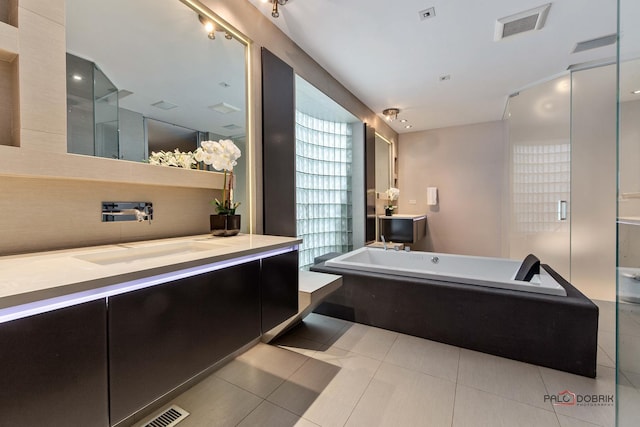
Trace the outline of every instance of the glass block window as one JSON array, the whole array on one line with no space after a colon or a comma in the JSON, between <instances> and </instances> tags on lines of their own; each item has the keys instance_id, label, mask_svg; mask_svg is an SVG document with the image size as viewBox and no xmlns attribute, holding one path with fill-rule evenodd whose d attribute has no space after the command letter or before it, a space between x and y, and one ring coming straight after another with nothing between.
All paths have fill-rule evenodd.
<instances>
[{"instance_id":1,"label":"glass block window","mask_svg":"<svg viewBox=\"0 0 640 427\"><path fill-rule=\"evenodd\" d=\"M315 257L331 252L347 252L353 249L352 226L351 174L352 160L352 137L350 124L323 120L318 119L297 111L296 116L296 174L297 236L303 238L303 243L300 248L300 268L305 269L312 265Z\"/></svg>"},{"instance_id":2,"label":"glass block window","mask_svg":"<svg viewBox=\"0 0 640 427\"><path fill-rule=\"evenodd\" d=\"M569 221L558 221L558 200L564 200L569 202L570 192L570 142L563 143L538 145L514 145L512 154L513 216L517 232L526 233L568 231Z\"/></svg>"}]
</instances>

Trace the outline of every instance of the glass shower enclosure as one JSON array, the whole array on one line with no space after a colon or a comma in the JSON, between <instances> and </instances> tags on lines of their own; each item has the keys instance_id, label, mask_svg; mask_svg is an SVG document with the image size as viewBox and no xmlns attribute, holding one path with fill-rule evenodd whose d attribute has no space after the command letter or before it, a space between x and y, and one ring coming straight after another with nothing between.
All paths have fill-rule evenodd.
<instances>
[{"instance_id":1,"label":"glass shower enclosure","mask_svg":"<svg viewBox=\"0 0 640 427\"><path fill-rule=\"evenodd\" d=\"M67 53L67 134L68 152L72 153L111 158L121 158L119 147L118 89L105 74L95 63Z\"/></svg>"}]
</instances>

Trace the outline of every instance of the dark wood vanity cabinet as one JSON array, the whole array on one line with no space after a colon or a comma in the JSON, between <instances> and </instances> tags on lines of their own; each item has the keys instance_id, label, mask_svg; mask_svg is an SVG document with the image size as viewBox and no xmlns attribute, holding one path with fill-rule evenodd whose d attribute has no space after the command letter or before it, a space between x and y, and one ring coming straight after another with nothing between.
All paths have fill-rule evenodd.
<instances>
[{"instance_id":1,"label":"dark wood vanity cabinet","mask_svg":"<svg viewBox=\"0 0 640 427\"><path fill-rule=\"evenodd\" d=\"M261 284L261 305L262 333L266 332L298 313L298 250L271 257L262 259Z\"/></svg>"},{"instance_id":2,"label":"dark wood vanity cabinet","mask_svg":"<svg viewBox=\"0 0 640 427\"><path fill-rule=\"evenodd\" d=\"M107 316L105 300L102 299L23 318L0 324L0 426L109 426L108 404L107 345L106 326Z\"/></svg>"},{"instance_id":3,"label":"dark wood vanity cabinet","mask_svg":"<svg viewBox=\"0 0 640 427\"><path fill-rule=\"evenodd\" d=\"M109 298L109 363L111 423L116 424L233 352L260 336L260 296L259 292L260 260L239 265L116 296Z\"/></svg>"},{"instance_id":4,"label":"dark wood vanity cabinet","mask_svg":"<svg viewBox=\"0 0 640 427\"><path fill-rule=\"evenodd\" d=\"M298 250L193 276L181 278L162 284L0 324L0 426L108 426L131 420L131 416L182 384L261 336L262 331L267 331L296 313L298 308Z\"/></svg>"}]
</instances>

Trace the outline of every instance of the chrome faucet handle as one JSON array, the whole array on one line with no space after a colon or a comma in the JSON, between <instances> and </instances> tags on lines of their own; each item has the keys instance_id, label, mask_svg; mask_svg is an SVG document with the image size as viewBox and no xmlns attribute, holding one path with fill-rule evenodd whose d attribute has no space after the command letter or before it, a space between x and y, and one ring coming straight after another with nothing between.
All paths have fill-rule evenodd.
<instances>
[{"instance_id":1,"label":"chrome faucet handle","mask_svg":"<svg viewBox=\"0 0 640 427\"><path fill-rule=\"evenodd\" d=\"M383 243L383 248L386 252L387 248L387 243L385 239L384 235L381 234L380 237Z\"/></svg>"}]
</instances>

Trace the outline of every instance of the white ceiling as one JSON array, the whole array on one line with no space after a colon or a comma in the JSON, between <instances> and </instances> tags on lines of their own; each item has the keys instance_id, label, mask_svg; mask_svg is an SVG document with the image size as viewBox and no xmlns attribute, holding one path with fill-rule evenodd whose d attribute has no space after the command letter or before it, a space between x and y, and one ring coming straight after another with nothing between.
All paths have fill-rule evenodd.
<instances>
[{"instance_id":1,"label":"white ceiling","mask_svg":"<svg viewBox=\"0 0 640 427\"><path fill-rule=\"evenodd\" d=\"M564 74L570 65L616 57L615 45L572 54L575 43L616 33L616 0L553 0L544 28L494 42L495 20L545 4L545 0L405 0L393 2L381 0L291 0L280 9L280 18L272 19L270 5L258 0L249 0L286 34L370 108L381 115L382 110L389 107L401 108L400 118L407 119L413 127L408 130L397 120L390 124L399 133L502 119L508 95L531 85ZM435 6L435 17L421 22L418 11ZM451 75L450 81L438 81L441 75Z\"/></svg>"}]
</instances>

